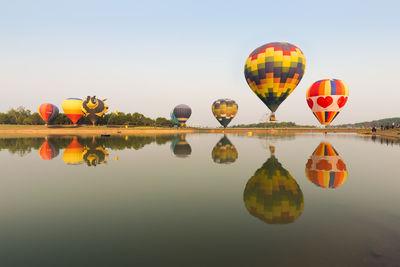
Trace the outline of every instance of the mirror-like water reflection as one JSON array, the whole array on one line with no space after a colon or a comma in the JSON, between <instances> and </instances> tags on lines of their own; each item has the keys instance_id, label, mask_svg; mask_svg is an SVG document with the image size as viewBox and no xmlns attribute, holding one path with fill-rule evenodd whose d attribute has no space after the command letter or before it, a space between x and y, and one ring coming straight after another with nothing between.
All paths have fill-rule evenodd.
<instances>
[{"instance_id":1,"label":"mirror-like water reflection","mask_svg":"<svg viewBox=\"0 0 400 267\"><path fill-rule=\"evenodd\" d=\"M398 169L400 147L396 141L362 136L340 134L330 135L285 133L280 135L256 135L250 136L213 134L102 136L80 136L24 138L0 138L1 185L0 190L0 266L120 266L262 266L266 264L281 266L396 266L400 257L398 248L400 213L396 203L400 203Z\"/></svg>"}]
</instances>

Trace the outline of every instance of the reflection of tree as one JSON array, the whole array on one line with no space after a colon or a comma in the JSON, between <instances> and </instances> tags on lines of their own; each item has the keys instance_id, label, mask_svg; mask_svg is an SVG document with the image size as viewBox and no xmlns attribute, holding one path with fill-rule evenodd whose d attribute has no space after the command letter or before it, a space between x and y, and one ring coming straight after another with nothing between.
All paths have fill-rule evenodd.
<instances>
[{"instance_id":1,"label":"reflection of tree","mask_svg":"<svg viewBox=\"0 0 400 267\"><path fill-rule=\"evenodd\" d=\"M190 144L186 141L185 136L187 135L183 134L179 136L175 136L171 144L171 149L172 149L174 154L178 157L188 157L191 153L192 152Z\"/></svg>"},{"instance_id":2,"label":"reflection of tree","mask_svg":"<svg viewBox=\"0 0 400 267\"><path fill-rule=\"evenodd\" d=\"M246 207L250 214L270 224L285 224L294 222L302 213L304 206L304 201L303 194L299 186L287 170L283 168L274 155L271 156L254 174L248 181L245 188L243 196Z\"/></svg>"},{"instance_id":3,"label":"reflection of tree","mask_svg":"<svg viewBox=\"0 0 400 267\"><path fill-rule=\"evenodd\" d=\"M212 156L213 161L217 163L227 164L235 162L238 157L238 152L236 148L235 147L225 135L224 137L220 139L216 145L214 147L211 154Z\"/></svg>"}]
</instances>

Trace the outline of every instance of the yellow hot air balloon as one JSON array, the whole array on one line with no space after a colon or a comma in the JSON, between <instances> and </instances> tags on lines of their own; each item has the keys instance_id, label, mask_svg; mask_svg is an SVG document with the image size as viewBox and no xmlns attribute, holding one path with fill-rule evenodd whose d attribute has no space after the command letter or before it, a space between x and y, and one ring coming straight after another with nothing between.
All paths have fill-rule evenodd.
<instances>
[{"instance_id":1,"label":"yellow hot air balloon","mask_svg":"<svg viewBox=\"0 0 400 267\"><path fill-rule=\"evenodd\" d=\"M63 160L66 164L73 165L77 165L83 163L83 146L78 142L77 137L74 137L74 139L72 141L65 150L63 154Z\"/></svg>"},{"instance_id":2,"label":"yellow hot air balloon","mask_svg":"<svg viewBox=\"0 0 400 267\"><path fill-rule=\"evenodd\" d=\"M62 107L65 114L73 123L76 126L80 118L82 118L83 114L82 109L83 100L78 98L68 98L62 102Z\"/></svg>"}]
</instances>

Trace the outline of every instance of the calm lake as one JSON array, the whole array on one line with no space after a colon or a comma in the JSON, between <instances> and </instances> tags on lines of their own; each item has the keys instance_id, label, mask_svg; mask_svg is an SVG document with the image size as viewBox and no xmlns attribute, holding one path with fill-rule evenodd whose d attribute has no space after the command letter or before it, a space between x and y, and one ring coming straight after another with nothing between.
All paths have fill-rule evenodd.
<instances>
[{"instance_id":1,"label":"calm lake","mask_svg":"<svg viewBox=\"0 0 400 267\"><path fill-rule=\"evenodd\" d=\"M207 134L95 137L0 138L1 185L0 191L0 266L295 266L400 266L400 146L397 142L348 134L310 134L300 134L243 136L237 135Z\"/></svg>"}]
</instances>

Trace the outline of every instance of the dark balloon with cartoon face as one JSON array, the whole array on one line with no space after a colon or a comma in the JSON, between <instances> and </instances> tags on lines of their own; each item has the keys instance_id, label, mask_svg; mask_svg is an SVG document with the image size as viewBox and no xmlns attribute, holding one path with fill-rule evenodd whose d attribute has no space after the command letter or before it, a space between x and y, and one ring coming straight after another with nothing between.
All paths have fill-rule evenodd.
<instances>
[{"instance_id":1,"label":"dark balloon with cartoon face","mask_svg":"<svg viewBox=\"0 0 400 267\"><path fill-rule=\"evenodd\" d=\"M101 100L96 98L96 96L91 97L87 96L86 100L82 102L82 111L85 117L87 117L92 123L94 127L95 124L99 117L100 118L104 116L104 114L108 112L108 106L103 102L107 100L105 99Z\"/></svg>"}]
</instances>

